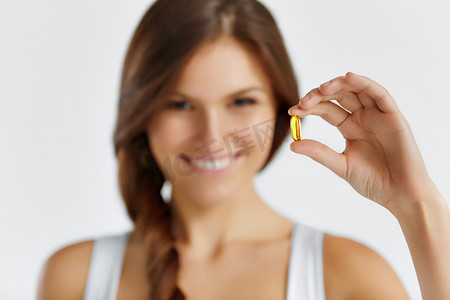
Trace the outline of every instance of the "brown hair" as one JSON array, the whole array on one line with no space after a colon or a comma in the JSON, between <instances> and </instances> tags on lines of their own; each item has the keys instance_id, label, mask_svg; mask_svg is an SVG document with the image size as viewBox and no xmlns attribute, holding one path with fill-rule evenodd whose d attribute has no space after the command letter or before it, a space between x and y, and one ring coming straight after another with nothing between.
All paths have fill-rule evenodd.
<instances>
[{"instance_id":1,"label":"brown hair","mask_svg":"<svg viewBox=\"0 0 450 300\"><path fill-rule=\"evenodd\" d=\"M156 111L161 99L171 91L183 67L195 51L203 44L224 35L229 35L248 48L260 58L271 81L274 94L279 103L272 147L268 158L261 170L269 163L289 132L289 121L288 108L298 103L299 93L296 79L281 35L275 21L268 10L256 0L158 0L147 11L140 22L132 38L124 63L121 83L118 116L114 134L114 144L119 166L119 181L121 193L129 216L139 230L144 233L147 256L147 272L150 290L149 298L158 300L175 299L185 299L181 290L177 287L178 255L174 245L174 238L171 231L171 212L168 204L164 202L160 192L165 179L151 153L146 134L146 125Z\"/></svg>"}]
</instances>

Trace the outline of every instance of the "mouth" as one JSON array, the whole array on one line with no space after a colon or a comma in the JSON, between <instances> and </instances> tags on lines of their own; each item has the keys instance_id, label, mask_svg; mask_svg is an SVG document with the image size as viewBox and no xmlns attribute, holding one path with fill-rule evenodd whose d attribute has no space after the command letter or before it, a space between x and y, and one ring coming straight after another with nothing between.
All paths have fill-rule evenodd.
<instances>
[{"instance_id":1,"label":"mouth","mask_svg":"<svg viewBox=\"0 0 450 300\"><path fill-rule=\"evenodd\" d=\"M237 153L232 156L226 156L216 157L212 155L205 155L196 158L182 155L182 159L196 172L200 174L207 175L218 175L223 174L233 168L240 159L239 159L242 155L242 153Z\"/></svg>"}]
</instances>

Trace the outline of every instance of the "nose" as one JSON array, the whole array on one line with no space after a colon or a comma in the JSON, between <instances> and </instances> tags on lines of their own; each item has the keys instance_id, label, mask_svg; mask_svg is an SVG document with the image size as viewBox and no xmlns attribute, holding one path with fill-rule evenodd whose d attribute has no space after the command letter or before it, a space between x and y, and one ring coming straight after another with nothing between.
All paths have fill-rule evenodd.
<instances>
[{"instance_id":1,"label":"nose","mask_svg":"<svg viewBox=\"0 0 450 300\"><path fill-rule=\"evenodd\" d=\"M197 133L198 141L203 145L209 145L211 149L220 149L223 144L223 139L225 132L224 116L221 116L218 110L211 109L201 112L197 124Z\"/></svg>"},{"instance_id":2,"label":"nose","mask_svg":"<svg viewBox=\"0 0 450 300\"><path fill-rule=\"evenodd\" d=\"M242 124L245 120L240 121L229 113L220 110L215 108L209 108L198 112L195 129L196 153L202 155L207 154L216 157L230 157L239 153L244 152L248 154L251 149L255 147L249 127L242 128Z\"/></svg>"}]
</instances>

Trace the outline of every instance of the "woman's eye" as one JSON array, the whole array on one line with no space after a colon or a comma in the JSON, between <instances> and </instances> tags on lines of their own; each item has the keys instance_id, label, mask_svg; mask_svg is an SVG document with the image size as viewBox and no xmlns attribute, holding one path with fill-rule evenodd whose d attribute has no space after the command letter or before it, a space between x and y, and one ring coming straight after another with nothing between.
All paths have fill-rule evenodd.
<instances>
[{"instance_id":1,"label":"woman's eye","mask_svg":"<svg viewBox=\"0 0 450 300\"><path fill-rule=\"evenodd\" d=\"M247 98L243 98L241 99L237 99L232 103L235 105L240 106L244 106L253 104L256 102L252 99Z\"/></svg>"},{"instance_id":2,"label":"woman's eye","mask_svg":"<svg viewBox=\"0 0 450 300\"><path fill-rule=\"evenodd\" d=\"M189 102L185 101L170 101L168 104L168 108L178 110L184 110L189 109L191 108L191 104Z\"/></svg>"}]
</instances>

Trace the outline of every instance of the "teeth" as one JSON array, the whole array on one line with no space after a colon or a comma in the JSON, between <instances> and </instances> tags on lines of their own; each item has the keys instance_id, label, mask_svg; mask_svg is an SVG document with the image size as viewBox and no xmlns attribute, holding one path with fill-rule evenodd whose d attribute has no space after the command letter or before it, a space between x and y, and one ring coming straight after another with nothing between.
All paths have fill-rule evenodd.
<instances>
[{"instance_id":1,"label":"teeth","mask_svg":"<svg viewBox=\"0 0 450 300\"><path fill-rule=\"evenodd\" d=\"M192 164L199 168L211 170L217 170L222 169L228 166L233 162L228 158L223 158L225 159L215 160L191 160Z\"/></svg>"}]
</instances>

